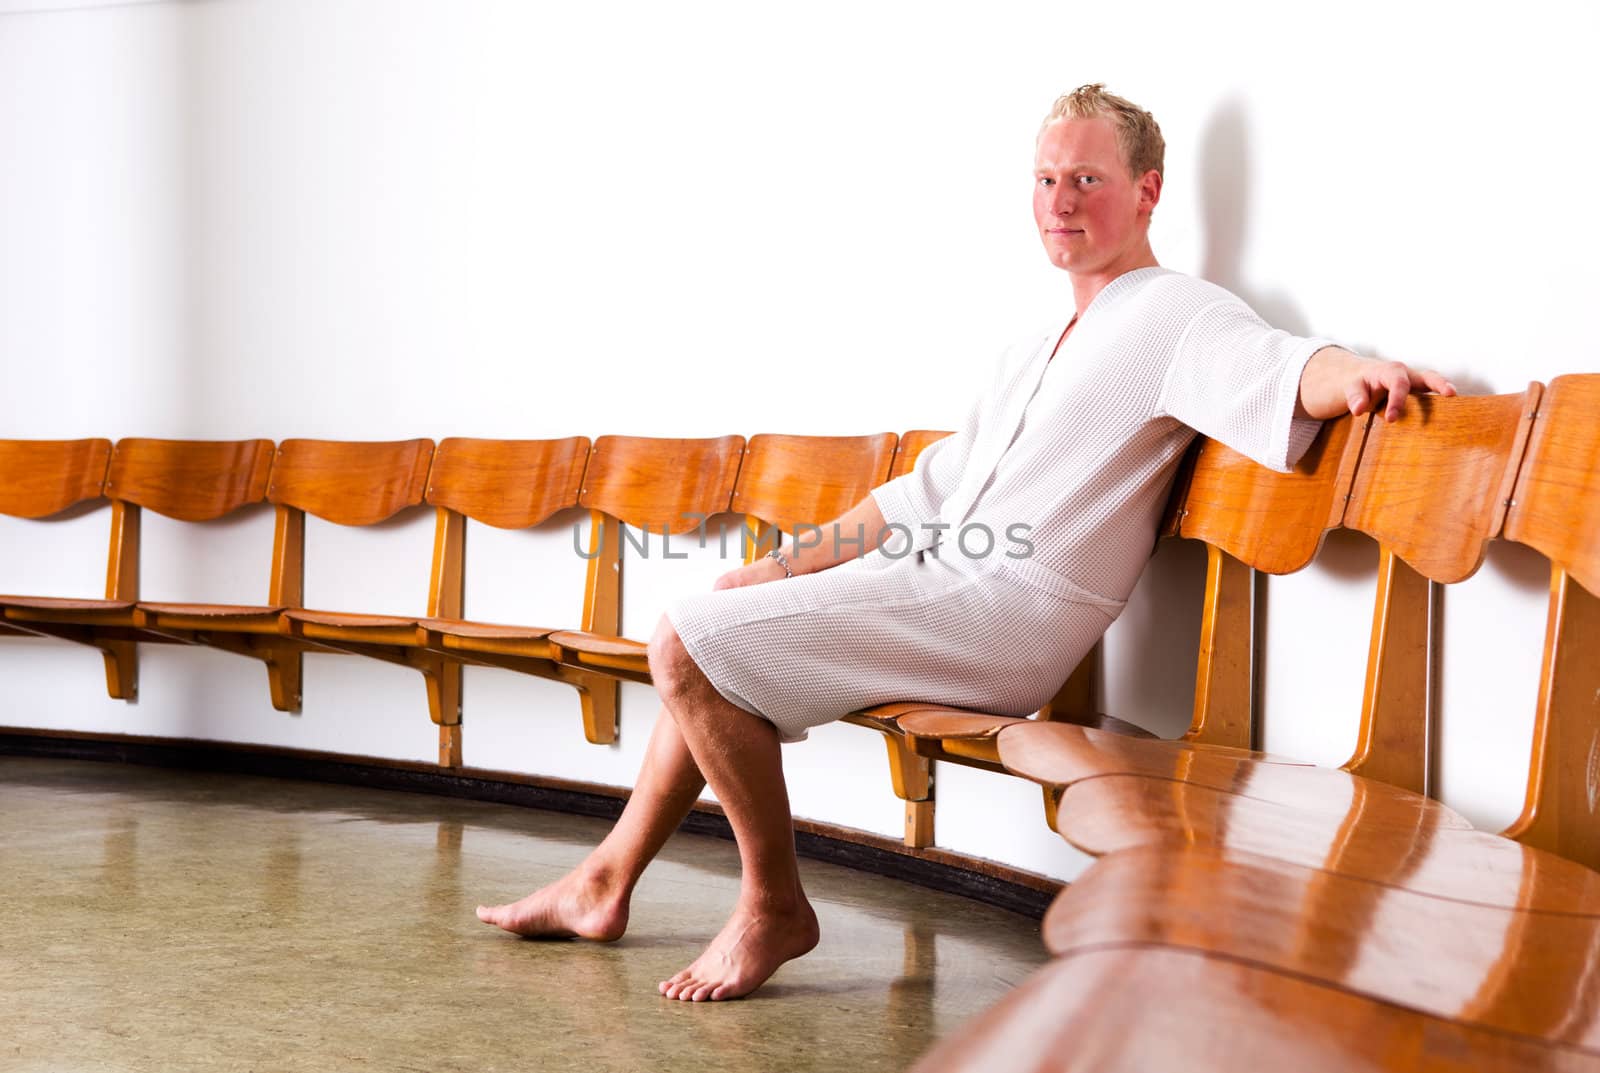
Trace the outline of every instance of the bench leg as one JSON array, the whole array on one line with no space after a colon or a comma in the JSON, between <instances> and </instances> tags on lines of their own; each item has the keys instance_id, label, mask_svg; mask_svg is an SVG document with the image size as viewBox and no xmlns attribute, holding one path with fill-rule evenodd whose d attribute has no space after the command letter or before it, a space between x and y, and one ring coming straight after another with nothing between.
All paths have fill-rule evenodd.
<instances>
[{"instance_id":1,"label":"bench leg","mask_svg":"<svg viewBox=\"0 0 1600 1073\"><path fill-rule=\"evenodd\" d=\"M905 823L904 844L911 848L925 848L933 844L934 822L934 806L932 785L931 764L928 758L916 754L903 737L885 733L884 738L888 753L892 785L895 793L905 804Z\"/></svg>"},{"instance_id":2,"label":"bench leg","mask_svg":"<svg viewBox=\"0 0 1600 1073\"><path fill-rule=\"evenodd\" d=\"M288 713L295 713L301 711L302 697L303 663L301 651L284 646L269 648L263 655L269 680L269 686L272 706L277 710Z\"/></svg>"},{"instance_id":3,"label":"bench leg","mask_svg":"<svg viewBox=\"0 0 1600 1073\"><path fill-rule=\"evenodd\" d=\"M423 673L426 683L430 718L439 728L439 761L441 766L453 768L461 767L462 664L432 653L426 653L419 668Z\"/></svg>"},{"instance_id":4,"label":"bench leg","mask_svg":"<svg viewBox=\"0 0 1600 1073\"><path fill-rule=\"evenodd\" d=\"M103 641L97 645L103 650L108 692L111 698L131 701L137 700L137 644L131 641Z\"/></svg>"},{"instance_id":5,"label":"bench leg","mask_svg":"<svg viewBox=\"0 0 1600 1073\"><path fill-rule=\"evenodd\" d=\"M421 669L426 682L430 718L437 725L443 726L460 724L461 715L462 671L460 662L437 657L425 662Z\"/></svg>"},{"instance_id":6,"label":"bench leg","mask_svg":"<svg viewBox=\"0 0 1600 1073\"><path fill-rule=\"evenodd\" d=\"M1063 791L1063 787L1052 785L1042 786L1045 817L1047 825L1050 829L1059 833L1058 818L1058 810Z\"/></svg>"},{"instance_id":7,"label":"bench leg","mask_svg":"<svg viewBox=\"0 0 1600 1073\"><path fill-rule=\"evenodd\" d=\"M439 746L439 763L442 768L459 768L463 765L462 754L462 727L460 723L442 725L438 726Z\"/></svg>"},{"instance_id":8,"label":"bench leg","mask_svg":"<svg viewBox=\"0 0 1600 1073\"><path fill-rule=\"evenodd\" d=\"M585 737L591 744L611 744L615 742L617 733L620 683L608 677L590 674L579 674L573 683L578 691Z\"/></svg>"}]
</instances>

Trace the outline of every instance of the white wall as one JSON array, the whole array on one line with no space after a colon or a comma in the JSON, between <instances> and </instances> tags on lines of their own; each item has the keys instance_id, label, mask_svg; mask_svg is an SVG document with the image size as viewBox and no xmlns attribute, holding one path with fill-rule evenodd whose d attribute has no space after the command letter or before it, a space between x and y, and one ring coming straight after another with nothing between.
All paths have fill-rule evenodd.
<instances>
[{"instance_id":1,"label":"white wall","mask_svg":"<svg viewBox=\"0 0 1600 1073\"><path fill-rule=\"evenodd\" d=\"M1579 184L1597 162L1588 129L1597 16L1593 5L1344 5L1307 10L1260 3L1109 5L880 3L534 5L503 0L219 0L57 10L0 6L0 436L393 437L862 432L952 425L1002 342L1070 301L1066 283L1041 257L1028 212L1032 134L1055 94L1100 79L1155 111L1169 140L1167 188L1153 235L1162 262L1232 286L1280 325L1441 368L1468 390L1500 391L1596 365L1586 323L1599 209ZM108 702L94 653L40 642L0 643L0 724L186 735L428 759L434 740L414 673L311 657L302 715L271 711L261 669L212 651L148 651L137 705ZM1508 547L1444 601L1437 779L1445 799L1485 825L1504 825L1520 804L1543 616L1544 563ZM1373 576L1371 543L1341 535L1323 564L1267 585L1266 746L1337 763L1353 740ZM618 746L586 746L565 688L491 671L468 672L468 762L623 784L630 781L655 708L648 689L628 689ZM1108 644L1107 708L1172 733L1188 719L1200 559L1192 548L1166 547ZM421 609L431 525L421 512L367 533L313 527L307 597L319 606ZM471 533L469 610L571 624L582 579L564 518L534 534ZM145 595L254 601L264 596L271 519L259 511L199 532L150 520ZM798 813L897 834L900 820L873 737L840 727L788 754ZM0 519L0 591L98 591L106 517L98 510L49 527ZM996 842L994 816L1038 800L976 773L947 772L940 787L940 842L1064 876L1080 865L1053 837ZM645 634L668 594L716 575L717 562L630 564L627 629Z\"/></svg>"}]
</instances>

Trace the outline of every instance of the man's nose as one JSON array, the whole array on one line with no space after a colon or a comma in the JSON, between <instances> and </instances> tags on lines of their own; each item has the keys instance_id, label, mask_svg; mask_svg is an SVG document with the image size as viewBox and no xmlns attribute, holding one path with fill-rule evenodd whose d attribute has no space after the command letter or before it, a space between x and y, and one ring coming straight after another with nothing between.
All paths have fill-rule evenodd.
<instances>
[{"instance_id":1,"label":"man's nose","mask_svg":"<svg viewBox=\"0 0 1600 1073\"><path fill-rule=\"evenodd\" d=\"M1075 191L1066 186L1060 186L1053 193L1051 211L1057 215L1070 215L1076 208L1076 198Z\"/></svg>"}]
</instances>

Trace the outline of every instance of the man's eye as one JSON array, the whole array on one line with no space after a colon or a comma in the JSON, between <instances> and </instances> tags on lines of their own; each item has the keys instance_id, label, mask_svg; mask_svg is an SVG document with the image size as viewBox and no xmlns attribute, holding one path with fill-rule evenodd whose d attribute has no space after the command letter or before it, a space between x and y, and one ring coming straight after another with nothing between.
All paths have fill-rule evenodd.
<instances>
[{"instance_id":1,"label":"man's eye","mask_svg":"<svg viewBox=\"0 0 1600 1073\"><path fill-rule=\"evenodd\" d=\"M1055 182L1050 177L1038 177L1037 181L1040 186L1049 187Z\"/></svg>"},{"instance_id":2,"label":"man's eye","mask_svg":"<svg viewBox=\"0 0 1600 1073\"><path fill-rule=\"evenodd\" d=\"M1100 180L1095 176L1084 175L1077 177L1077 184L1086 186L1095 184Z\"/></svg>"}]
</instances>

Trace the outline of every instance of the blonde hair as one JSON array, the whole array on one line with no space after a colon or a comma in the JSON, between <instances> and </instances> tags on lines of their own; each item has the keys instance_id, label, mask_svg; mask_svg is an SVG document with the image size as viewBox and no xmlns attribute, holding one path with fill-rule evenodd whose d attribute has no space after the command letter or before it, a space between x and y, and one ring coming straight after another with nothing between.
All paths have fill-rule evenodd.
<instances>
[{"instance_id":1,"label":"blonde hair","mask_svg":"<svg viewBox=\"0 0 1600 1073\"><path fill-rule=\"evenodd\" d=\"M1106 92L1102 82L1081 86L1057 99L1040 128L1040 136L1053 123L1063 119L1106 118L1112 122L1116 130L1120 151L1132 176L1136 179L1152 169L1162 175L1164 163L1164 140L1157 122L1150 113L1122 97Z\"/></svg>"}]
</instances>

